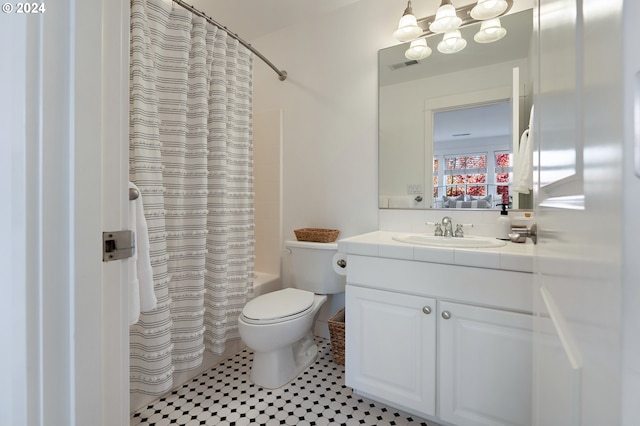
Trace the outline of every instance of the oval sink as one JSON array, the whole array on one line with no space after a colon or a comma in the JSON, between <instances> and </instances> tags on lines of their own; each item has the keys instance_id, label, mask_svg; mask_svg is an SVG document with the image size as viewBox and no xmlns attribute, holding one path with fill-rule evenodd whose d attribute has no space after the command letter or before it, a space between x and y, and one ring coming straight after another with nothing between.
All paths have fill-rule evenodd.
<instances>
[{"instance_id":1,"label":"oval sink","mask_svg":"<svg viewBox=\"0 0 640 426\"><path fill-rule=\"evenodd\" d=\"M471 236L457 237L446 237L423 234L399 234L393 236L392 239L396 241L412 244L432 246L458 248L484 248L501 247L506 245L506 241L484 237Z\"/></svg>"}]
</instances>

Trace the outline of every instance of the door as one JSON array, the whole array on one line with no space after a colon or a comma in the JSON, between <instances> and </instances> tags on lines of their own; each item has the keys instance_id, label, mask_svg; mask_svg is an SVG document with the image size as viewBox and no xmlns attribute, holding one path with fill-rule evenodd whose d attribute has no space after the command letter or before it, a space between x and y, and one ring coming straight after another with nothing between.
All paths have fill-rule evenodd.
<instances>
[{"instance_id":1,"label":"door","mask_svg":"<svg viewBox=\"0 0 640 426\"><path fill-rule=\"evenodd\" d=\"M439 396L439 418L457 426L501 425L506 426L529 426L531 421L531 371L532 319L531 315L448 302L440 302L438 322Z\"/></svg>"},{"instance_id":2,"label":"door","mask_svg":"<svg viewBox=\"0 0 640 426\"><path fill-rule=\"evenodd\" d=\"M435 415L435 362L436 324L435 315L436 303L434 299L352 286L347 286L346 295L346 371L346 384L364 394L421 415Z\"/></svg>"},{"instance_id":3,"label":"door","mask_svg":"<svg viewBox=\"0 0 640 426\"><path fill-rule=\"evenodd\" d=\"M40 2L37 9L30 4L30 14L25 14L27 4L5 4L0 19L3 65L0 69L2 78L3 108L8 120L2 122L3 132L8 138L2 142L2 173L9 185L2 190L9 203L2 208L2 227L9 249L3 249L3 283L11 292L2 312L4 323L17 325L9 331L12 344L16 349L3 364L12 380L1 410L5 424L36 425L128 425L128 374L127 273L126 262L102 263L102 231L123 229L127 227L128 85L128 26L129 6L127 1L87 0L81 2L60 0L52 4Z\"/></svg>"},{"instance_id":4,"label":"door","mask_svg":"<svg viewBox=\"0 0 640 426\"><path fill-rule=\"evenodd\" d=\"M640 237L640 224L637 213L640 209L640 197L629 197L625 207L623 227L624 242L623 249L623 275L622 372L622 426L631 426L640 424L640 406L637 399L640 394L640 346L640 310L638 306L640 299L640 287L637 282L640 275L640 262L638 262L638 241ZM624 179L625 193L640 194L640 50L635 42L640 39L640 26L636 24L640 13L640 1L625 1L623 10L624 86L624 96L625 142Z\"/></svg>"},{"instance_id":5,"label":"door","mask_svg":"<svg viewBox=\"0 0 640 426\"><path fill-rule=\"evenodd\" d=\"M534 360L534 425L547 426L621 424L621 342L623 283L622 269L625 197L630 194L623 191L625 180L623 140L622 29L622 1L603 2L596 0L540 0L536 9L538 75L536 81L534 140L538 149L536 178L537 182L535 215L539 231L534 278L535 315Z\"/></svg>"}]
</instances>

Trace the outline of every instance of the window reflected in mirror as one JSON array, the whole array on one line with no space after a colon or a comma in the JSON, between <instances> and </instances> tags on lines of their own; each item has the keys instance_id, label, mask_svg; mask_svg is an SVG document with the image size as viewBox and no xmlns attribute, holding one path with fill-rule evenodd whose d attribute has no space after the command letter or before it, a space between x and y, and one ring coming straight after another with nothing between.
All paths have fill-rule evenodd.
<instances>
[{"instance_id":1,"label":"window reflected in mirror","mask_svg":"<svg viewBox=\"0 0 640 426\"><path fill-rule=\"evenodd\" d=\"M434 113L433 199L433 208L491 208L502 202L502 193L510 194L513 180L513 163L510 104L508 101L437 112Z\"/></svg>"}]
</instances>

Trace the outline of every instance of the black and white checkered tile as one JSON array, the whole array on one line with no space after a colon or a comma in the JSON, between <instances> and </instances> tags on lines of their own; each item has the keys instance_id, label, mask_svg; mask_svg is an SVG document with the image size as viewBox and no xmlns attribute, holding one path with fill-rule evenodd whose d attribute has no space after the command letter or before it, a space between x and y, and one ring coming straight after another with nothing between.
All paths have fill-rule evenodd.
<instances>
[{"instance_id":1,"label":"black and white checkered tile","mask_svg":"<svg viewBox=\"0 0 640 426\"><path fill-rule=\"evenodd\" d=\"M330 342L325 339L317 339L319 350L318 361L289 383L278 389L265 389L250 382L249 377L252 355L250 351L244 350L157 401L133 414L130 426L160 426L179 425L188 426L211 425L301 425L409 425L436 426L436 424L365 399L352 392L351 388L344 386L344 367L333 363Z\"/></svg>"}]
</instances>

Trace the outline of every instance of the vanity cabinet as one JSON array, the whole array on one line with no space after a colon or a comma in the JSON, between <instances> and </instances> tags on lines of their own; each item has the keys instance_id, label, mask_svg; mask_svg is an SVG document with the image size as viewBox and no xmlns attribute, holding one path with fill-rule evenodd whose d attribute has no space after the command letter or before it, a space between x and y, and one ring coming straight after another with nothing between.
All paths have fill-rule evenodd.
<instances>
[{"instance_id":1,"label":"vanity cabinet","mask_svg":"<svg viewBox=\"0 0 640 426\"><path fill-rule=\"evenodd\" d=\"M435 415L436 399L435 391L436 371L436 299L351 286L346 290L347 322L347 336L346 364L349 369L346 384L371 397L414 412Z\"/></svg>"},{"instance_id":2,"label":"vanity cabinet","mask_svg":"<svg viewBox=\"0 0 640 426\"><path fill-rule=\"evenodd\" d=\"M363 256L349 256L346 295L346 385L352 387L357 393L443 424L459 426L526 426L531 424L532 318L530 314L531 274L527 273Z\"/></svg>"}]
</instances>

